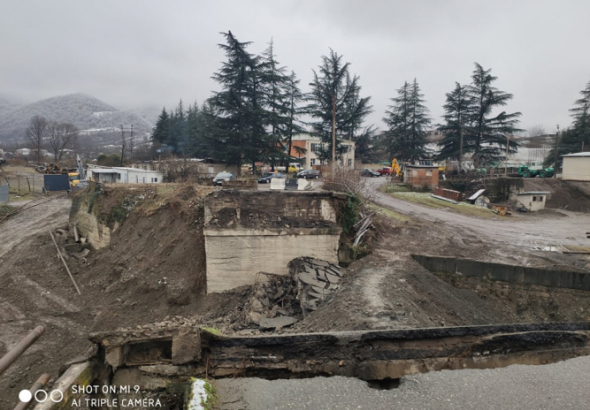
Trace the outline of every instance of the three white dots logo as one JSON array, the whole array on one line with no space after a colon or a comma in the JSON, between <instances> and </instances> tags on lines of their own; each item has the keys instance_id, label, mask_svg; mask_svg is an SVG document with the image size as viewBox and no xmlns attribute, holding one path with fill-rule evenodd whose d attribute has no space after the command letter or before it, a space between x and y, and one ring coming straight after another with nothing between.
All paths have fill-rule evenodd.
<instances>
[{"instance_id":1,"label":"three white dots logo","mask_svg":"<svg viewBox=\"0 0 590 410\"><path fill-rule=\"evenodd\" d=\"M59 389L54 390L49 393L43 389L37 390L34 394L30 391L25 389L19 392L19 400L26 403L30 402L34 398L36 402L42 403L50 399L53 403L58 403L62 401L64 397L63 393Z\"/></svg>"}]
</instances>

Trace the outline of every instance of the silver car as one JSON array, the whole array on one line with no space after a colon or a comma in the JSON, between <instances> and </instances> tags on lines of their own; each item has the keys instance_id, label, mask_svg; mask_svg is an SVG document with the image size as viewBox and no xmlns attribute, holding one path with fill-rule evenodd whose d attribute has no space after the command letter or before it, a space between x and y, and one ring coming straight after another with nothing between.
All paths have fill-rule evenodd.
<instances>
[{"instance_id":1,"label":"silver car","mask_svg":"<svg viewBox=\"0 0 590 410\"><path fill-rule=\"evenodd\" d=\"M213 185L215 186L219 185L220 187L223 183L223 181L235 181L237 180L236 176L231 173L231 172L224 171L219 173L214 177L213 181Z\"/></svg>"}]
</instances>

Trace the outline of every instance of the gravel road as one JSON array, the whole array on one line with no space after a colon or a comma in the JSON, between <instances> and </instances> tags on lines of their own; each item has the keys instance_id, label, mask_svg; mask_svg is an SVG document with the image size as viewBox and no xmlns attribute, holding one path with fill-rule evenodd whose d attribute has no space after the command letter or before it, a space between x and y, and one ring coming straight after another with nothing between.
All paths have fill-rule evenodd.
<instances>
[{"instance_id":1,"label":"gravel road","mask_svg":"<svg viewBox=\"0 0 590 410\"><path fill-rule=\"evenodd\" d=\"M407 201L379 192L378 188L386 182L382 179L376 178L367 180L374 188L375 202L399 212L420 219L440 224L445 223L461 230L495 242L507 244L512 246L535 247L566 245L590 246L590 241L586 237L586 232L590 230L590 215L576 212L560 211L554 215L541 215L528 214L498 219L483 219L464 215L442 208L431 208Z\"/></svg>"},{"instance_id":2,"label":"gravel road","mask_svg":"<svg viewBox=\"0 0 590 410\"><path fill-rule=\"evenodd\" d=\"M362 409L381 410L447 410L501 410L513 409L526 410L537 410L588 409L590 402L590 357L581 357L553 364L541 366L515 365L499 369L443 371L405 377L398 388L387 390L377 390L369 387L367 383L358 379L341 377L270 381L252 378L219 380L215 382L219 395L220 409L225 410L316 409L355 410Z\"/></svg>"}]
</instances>

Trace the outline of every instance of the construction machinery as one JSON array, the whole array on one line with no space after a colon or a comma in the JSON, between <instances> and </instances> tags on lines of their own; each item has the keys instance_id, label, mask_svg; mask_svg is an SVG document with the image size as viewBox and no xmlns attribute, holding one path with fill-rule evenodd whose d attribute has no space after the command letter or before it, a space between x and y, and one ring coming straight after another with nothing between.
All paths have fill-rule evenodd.
<instances>
[{"instance_id":1,"label":"construction machinery","mask_svg":"<svg viewBox=\"0 0 590 410\"><path fill-rule=\"evenodd\" d=\"M391 176L402 177L403 177L403 172L401 167L396 158L393 158L392 162L391 163Z\"/></svg>"},{"instance_id":2,"label":"construction machinery","mask_svg":"<svg viewBox=\"0 0 590 410\"><path fill-rule=\"evenodd\" d=\"M85 172L82 161L78 154L76 157L76 168L68 168L62 167L58 164L52 163L39 166L36 167L35 170L40 173L48 175L53 174L53 175L60 174L67 174L69 182L70 189L76 189L80 183L86 180Z\"/></svg>"},{"instance_id":3,"label":"construction machinery","mask_svg":"<svg viewBox=\"0 0 590 410\"><path fill-rule=\"evenodd\" d=\"M553 177L555 171L552 167L541 169L532 169L525 165L521 165L523 166L519 166L518 171L519 176L526 178L535 177L545 178L549 178Z\"/></svg>"}]
</instances>

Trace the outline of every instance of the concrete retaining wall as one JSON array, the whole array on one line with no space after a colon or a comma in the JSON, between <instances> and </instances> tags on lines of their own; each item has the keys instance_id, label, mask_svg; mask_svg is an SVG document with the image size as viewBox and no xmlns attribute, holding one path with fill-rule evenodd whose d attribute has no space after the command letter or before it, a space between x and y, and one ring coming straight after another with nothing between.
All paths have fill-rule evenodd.
<instances>
[{"instance_id":1,"label":"concrete retaining wall","mask_svg":"<svg viewBox=\"0 0 590 410\"><path fill-rule=\"evenodd\" d=\"M337 254L341 229L336 222L336 212L340 198L329 192L251 191L239 191L221 190L213 193L205 198L205 224L204 231L207 260L207 292L219 292L241 286L255 283L259 271L284 275L288 275L288 262L299 257L311 257L338 264Z\"/></svg>"},{"instance_id":2,"label":"concrete retaining wall","mask_svg":"<svg viewBox=\"0 0 590 410\"><path fill-rule=\"evenodd\" d=\"M340 233L337 229L332 233L322 234L320 230L303 230L300 235L287 234L283 235L279 232L247 231L243 232L237 231L223 232L223 236L214 231L205 231L207 262L207 286L208 292L219 292L241 286L255 283L257 273L261 271L284 275L288 274L288 264L291 260L303 256L309 256L337 264L337 254Z\"/></svg>"},{"instance_id":3,"label":"concrete retaining wall","mask_svg":"<svg viewBox=\"0 0 590 410\"><path fill-rule=\"evenodd\" d=\"M468 277L475 277L497 281L501 281L543 286L557 287L584 290L590 291L590 273L521 266L477 261L468 259L462 259L451 257L432 256L415 254L411 256L424 267L430 271L435 272L453 274L459 274Z\"/></svg>"}]
</instances>

